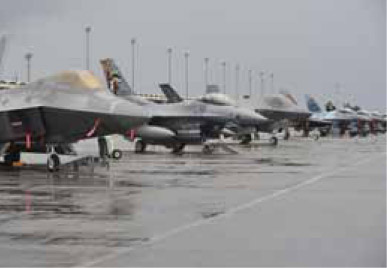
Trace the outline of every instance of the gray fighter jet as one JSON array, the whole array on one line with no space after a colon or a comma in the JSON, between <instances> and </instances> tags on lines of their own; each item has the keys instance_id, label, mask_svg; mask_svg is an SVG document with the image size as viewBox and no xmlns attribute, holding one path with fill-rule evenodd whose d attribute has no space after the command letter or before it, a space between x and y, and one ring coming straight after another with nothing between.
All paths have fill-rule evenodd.
<instances>
[{"instance_id":1,"label":"gray fighter jet","mask_svg":"<svg viewBox=\"0 0 387 268\"><path fill-rule=\"evenodd\" d=\"M46 146L49 153L47 167L50 171L58 170L61 161L54 149L55 145L72 143L82 139L97 137L113 134L123 134L132 129L146 123L150 118L141 106L109 94L96 77L87 71L68 71L39 80L19 89L5 90L0 91L0 152L4 157L5 162L12 162L20 158L20 152L14 143L24 142L27 149L31 147L33 143L39 143Z\"/></svg>"},{"instance_id":2,"label":"gray fighter jet","mask_svg":"<svg viewBox=\"0 0 387 268\"><path fill-rule=\"evenodd\" d=\"M230 105L216 105L205 99L190 100L173 103L157 104L147 100L135 94L112 59L103 59L101 62L105 75L108 87L113 93L121 97L139 104L148 109L151 115L151 119L148 124L139 128L135 131L131 133L131 138L135 140L135 148L136 152L143 152L148 144L163 145L169 148L172 148L172 152L181 152L184 148L186 144L201 144L210 138L218 138L227 124L233 123L239 125L246 125L257 126L267 119L250 110Z\"/></svg>"},{"instance_id":3,"label":"gray fighter jet","mask_svg":"<svg viewBox=\"0 0 387 268\"><path fill-rule=\"evenodd\" d=\"M273 120L269 120L265 118L265 120L261 120L258 124L251 124L251 122L241 122L237 124L231 122L226 125L222 131L225 136L232 136L236 137L241 140L241 144L249 144L252 140L252 136L258 132L271 133L275 130L276 126L275 122ZM215 105L224 106L230 106L237 107L236 102L227 95L220 93L216 90L209 91L207 90L205 94L197 98L197 100L201 101ZM182 97L168 84L161 84L160 87L164 94L167 99L168 103L176 103L184 101ZM270 142L276 145L278 141L274 135L273 136ZM256 112L258 116L264 118L263 116ZM249 112L253 112L252 108Z\"/></svg>"},{"instance_id":4,"label":"gray fighter jet","mask_svg":"<svg viewBox=\"0 0 387 268\"><path fill-rule=\"evenodd\" d=\"M293 127L298 128L302 127L303 128L311 114L310 112L305 109L301 108L297 103L293 96L285 92L283 92L279 94L273 94L262 96L259 99L257 103L253 103L247 104L254 108L254 110L277 124L277 128L281 129L285 129L285 140L289 137L288 127Z\"/></svg>"}]
</instances>

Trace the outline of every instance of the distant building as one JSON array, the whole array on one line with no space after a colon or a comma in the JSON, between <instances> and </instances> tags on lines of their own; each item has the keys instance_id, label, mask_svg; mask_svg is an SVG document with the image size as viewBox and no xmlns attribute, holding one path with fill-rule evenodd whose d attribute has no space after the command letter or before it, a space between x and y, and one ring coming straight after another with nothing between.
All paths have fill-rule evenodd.
<instances>
[{"instance_id":1,"label":"distant building","mask_svg":"<svg viewBox=\"0 0 387 268\"><path fill-rule=\"evenodd\" d=\"M220 93L220 90L219 85L213 84L209 84L211 85L207 85L206 89L206 93Z\"/></svg>"}]
</instances>

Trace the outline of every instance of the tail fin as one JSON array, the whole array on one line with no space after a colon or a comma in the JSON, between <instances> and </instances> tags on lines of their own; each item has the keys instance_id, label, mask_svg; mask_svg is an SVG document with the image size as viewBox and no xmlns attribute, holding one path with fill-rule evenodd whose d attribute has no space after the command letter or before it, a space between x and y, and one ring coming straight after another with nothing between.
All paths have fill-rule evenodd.
<instances>
[{"instance_id":1,"label":"tail fin","mask_svg":"<svg viewBox=\"0 0 387 268\"><path fill-rule=\"evenodd\" d=\"M122 74L120 70L115 63L113 59L109 58L104 59L100 60L107 84L107 86L114 94L123 96L126 95L134 95L135 93L129 85Z\"/></svg>"},{"instance_id":2,"label":"tail fin","mask_svg":"<svg viewBox=\"0 0 387 268\"><path fill-rule=\"evenodd\" d=\"M182 102L183 100L179 94L168 84L160 84L159 86L163 92L166 97L168 101L168 103L175 103Z\"/></svg>"},{"instance_id":3,"label":"tail fin","mask_svg":"<svg viewBox=\"0 0 387 268\"><path fill-rule=\"evenodd\" d=\"M314 98L308 95L305 95L307 106L309 111L314 113L318 113L322 112L322 110L321 108L315 100Z\"/></svg>"}]
</instances>

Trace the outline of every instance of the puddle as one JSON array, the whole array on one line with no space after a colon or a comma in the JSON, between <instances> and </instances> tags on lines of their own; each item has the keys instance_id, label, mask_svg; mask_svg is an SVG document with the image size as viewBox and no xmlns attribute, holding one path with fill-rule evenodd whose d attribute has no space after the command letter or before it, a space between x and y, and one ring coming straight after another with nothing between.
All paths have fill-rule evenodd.
<instances>
[{"instance_id":1,"label":"puddle","mask_svg":"<svg viewBox=\"0 0 387 268\"><path fill-rule=\"evenodd\" d=\"M291 162L290 159L283 159L265 158L261 158L259 159L255 159L254 162L258 164L266 164L272 166L312 166L312 164L311 163L301 162Z\"/></svg>"}]
</instances>

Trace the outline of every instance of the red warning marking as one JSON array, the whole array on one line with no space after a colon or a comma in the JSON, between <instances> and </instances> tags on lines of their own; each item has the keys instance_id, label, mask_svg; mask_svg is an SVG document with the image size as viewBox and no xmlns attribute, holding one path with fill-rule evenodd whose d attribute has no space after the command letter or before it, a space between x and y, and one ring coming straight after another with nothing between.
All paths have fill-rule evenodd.
<instances>
[{"instance_id":1,"label":"red warning marking","mask_svg":"<svg viewBox=\"0 0 387 268\"><path fill-rule=\"evenodd\" d=\"M93 128L89 131L87 132L86 137L90 137L94 135L97 129L100 124L101 121L99 117L97 120L96 118Z\"/></svg>"},{"instance_id":2,"label":"red warning marking","mask_svg":"<svg viewBox=\"0 0 387 268\"><path fill-rule=\"evenodd\" d=\"M27 149L31 149L31 133L27 132L26 135L26 147Z\"/></svg>"}]
</instances>

